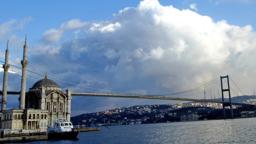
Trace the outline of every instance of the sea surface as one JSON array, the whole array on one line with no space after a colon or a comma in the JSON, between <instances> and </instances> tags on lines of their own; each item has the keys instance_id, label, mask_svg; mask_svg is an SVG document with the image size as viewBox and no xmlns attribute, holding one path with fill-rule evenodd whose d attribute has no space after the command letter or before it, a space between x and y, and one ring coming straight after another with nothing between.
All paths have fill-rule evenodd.
<instances>
[{"instance_id":1,"label":"sea surface","mask_svg":"<svg viewBox=\"0 0 256 144\"><path fill-rule=\"evenodd\" d=\"M245 144L249 143L256 144L256 118L249 118L245 119L221 120L202 121L169 123L157 124L131 125L127 126L122 126L102 127L99 132L84 132L79 134L79 140L73 141L47 141L33 142L31 143L50 144L114 144L217 144Z\"/></svg>"}]
</instances>

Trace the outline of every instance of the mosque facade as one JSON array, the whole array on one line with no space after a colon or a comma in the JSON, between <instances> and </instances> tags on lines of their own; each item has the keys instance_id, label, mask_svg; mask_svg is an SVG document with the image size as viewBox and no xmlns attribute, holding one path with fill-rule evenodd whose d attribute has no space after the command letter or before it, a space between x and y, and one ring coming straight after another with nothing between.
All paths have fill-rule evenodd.
<instances>
[{"instance_id":1,"label":"mosque facade","mask_svg":"<svg viewBox=\"0 0 256 144\"><path fill-rule=\"evenodd\" d=\"M21 85L21 89L19 93L19 109L8 109L6 108L8 89L8 78L9 60L9 56L8 43L5 55L5 63L3 66L4 71L3 78L2 98L1 105L0 122L0 126L2 131L34 131L41 132L46 131L48 127L52 126L56 120L62 119L70 121L71 107L71 94L69 90L63 91L57 83L47 77L47 75L42 79L38 81L26 92L26 79L27 77L26 72L26 68L28 63L27 56L27 43L25 39L25 43L23 49L23 59L21 62L22 68Z\"/></svg>"}]
</instances>

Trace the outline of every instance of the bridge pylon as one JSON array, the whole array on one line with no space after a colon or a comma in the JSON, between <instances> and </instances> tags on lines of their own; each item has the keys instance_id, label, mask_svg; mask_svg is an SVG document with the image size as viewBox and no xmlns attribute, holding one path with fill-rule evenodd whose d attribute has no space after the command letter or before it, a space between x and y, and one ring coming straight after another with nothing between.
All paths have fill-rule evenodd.
<instances>
[{"instance_id":1,"label":"bridge pylon","mask_svg":"<svg viewBox=\"0 0 256 144\"><path fill-rule=\"evenodd\" d=\"M224 76L220 76L221 86L222 101L223 111L223 117L226 118L226 107L229 107L230 111L230 115L232 119L233 117L233 111L231 99L231 94L230 90L229 77L228 75ZM225 102L225 93L228 93L228 102ZM225 89L223 83L223 82L226 78L226 82Z\"/></svg>"}]
</instances>

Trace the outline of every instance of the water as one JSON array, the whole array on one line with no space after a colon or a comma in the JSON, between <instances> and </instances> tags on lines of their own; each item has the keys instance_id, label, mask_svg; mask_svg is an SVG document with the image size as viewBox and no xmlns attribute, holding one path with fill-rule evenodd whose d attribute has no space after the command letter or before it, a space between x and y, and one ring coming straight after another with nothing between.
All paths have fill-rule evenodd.
<instances>
[{"instance_id":1,"label":"water","mask_svg":"<svg viewBox=\"0 0 256 144\"><path fill-rule=\"evenodd\" d=\"M256 143L256 118L250 118L246 119L222 120L203 121L189 122L182 122L162 124L133 125L127 126L115 126L106 128L101 128L101 131L97 132L79 133L79 140L75 141L43 141L38 143L42 144L49 143L56 144L60 143L67 144L104 144L173 144L207 144L205 143L213 144L217 143L222 144L235 144ZM37 143L39 142L32 142Z\"/></svg>"}]
</instances>

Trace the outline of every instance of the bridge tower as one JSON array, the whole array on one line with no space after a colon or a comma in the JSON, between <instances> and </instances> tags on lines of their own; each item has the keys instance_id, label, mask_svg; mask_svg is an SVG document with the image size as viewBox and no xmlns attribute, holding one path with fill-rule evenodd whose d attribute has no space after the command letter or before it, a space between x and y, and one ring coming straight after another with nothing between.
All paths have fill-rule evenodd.
<instances>
[{"instance_id":1,"label":"bridge tower","mask_svg":"<svg viewBox=\"0 0 256 144\"><path fill-rule=\"evenodd\" d=\"M227 75L225 76L220 76L221 86L222 101L223 109L223 115L225 119L226 117L226 107L229 107L230 109L230 114L232 119L233 117L233 112L231 98L230 86L229 81L229 76ZM225 93L228 93L228 102L225 102ZM225 80L226 79L225 83L226 81L225 89L224 86L223 81Z\"/></svg>"}]
</instances>

